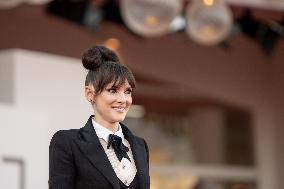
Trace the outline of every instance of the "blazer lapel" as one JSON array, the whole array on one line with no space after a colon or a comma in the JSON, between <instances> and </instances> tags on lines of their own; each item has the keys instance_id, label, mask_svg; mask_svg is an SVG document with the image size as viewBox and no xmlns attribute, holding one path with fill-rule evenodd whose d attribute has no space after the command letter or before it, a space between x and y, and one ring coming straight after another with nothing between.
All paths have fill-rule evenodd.
<instances>
[{"instance_id":1,"label":"blazer lapel","mask_svg":"<svg viewBox=\"0 0 284 189\"><path fill-rule=\"evenodd\" d=\"M101 145L98 137L97 136L92 124L92 115L84 127L80 129L80 139L76 141L78 145L81 150L86 156L95 168L100 171L113 186L115 189L119 189L120 188L119 183L119 181L110 163L107 156L104 151L103 147Z\"/></svg>"},{"instance_id":2,"label":"blazer lapel","mask_svg":"<svg viewBox=\"0 0 284 189\"><path fill-rule=\"evenodd\" d=\"M147 156L144 144L139 141L138 140L131 132L127 127L122 124L121 124L125 138L128 140L131 146L132 153L134 158L137 169L137 174L139 181L140 189L148 188L146 186L147 181L145 179L149 178L148 177L148 169Z\"/></svg>"}]
</instances>

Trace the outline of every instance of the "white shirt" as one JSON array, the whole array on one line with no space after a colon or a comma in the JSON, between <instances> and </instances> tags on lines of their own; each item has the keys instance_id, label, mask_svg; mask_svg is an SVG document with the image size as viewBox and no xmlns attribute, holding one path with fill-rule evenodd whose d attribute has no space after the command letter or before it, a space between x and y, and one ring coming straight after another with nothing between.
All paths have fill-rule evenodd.
<instances>
[{"instance_id":1,"label":"white shirt","mask_svg":"<svg viewBox=\"0 0 284 189\"><path fill-rule=\"evenodd\" d=\"M94 121L96 120L92 119L92 122L97 135L112 166L118 178L127 186L129 186L133 180L135 176L137 171L136 167L132 153L130 144L129 143L124 137L121 126L119 125L118 131L114 133L96 122ZM131 161L130 161L126 158L123 157L121 161L120 162L116 155L112 146L109 147L111 148L107 148L108 141L109 137L109 134L114 134L122 138L122 140L123 144L129 148L129 151L127 153Z\"/></svg>"},{"instance_id":2,"label":"white shirt","mask_svg":"<svg viewBox=\"0 0 284 189\"><path fill-rule=\"evenodd\" d=\"M125 139L123 134L121 126L119 125L118 129L119 130L114 133L108 129L99 124L93 119L92 120L93 126L95 130L98 137L104 139L105 142L108 143L110 133L111 134L113 134L118 136L121 137L123 144L126 145L125 143Z\"/></svg>"}]
</instances>

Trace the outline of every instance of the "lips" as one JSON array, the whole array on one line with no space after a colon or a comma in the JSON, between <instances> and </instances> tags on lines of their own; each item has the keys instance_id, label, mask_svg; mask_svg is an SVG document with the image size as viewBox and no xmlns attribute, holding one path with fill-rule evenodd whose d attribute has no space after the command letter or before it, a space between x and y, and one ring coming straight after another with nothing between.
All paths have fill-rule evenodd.
<instances>
[{"instance_id":1,"label":"lips","mask_svg":"<svg viewBox=\"0 0 284 189\"><path fill-rule=\"evenodd\" d=\"M125 111L125 107L119 106L115 107L113 107L114 110L120 113L123 113Z\"/></svg>"}]
</instances>

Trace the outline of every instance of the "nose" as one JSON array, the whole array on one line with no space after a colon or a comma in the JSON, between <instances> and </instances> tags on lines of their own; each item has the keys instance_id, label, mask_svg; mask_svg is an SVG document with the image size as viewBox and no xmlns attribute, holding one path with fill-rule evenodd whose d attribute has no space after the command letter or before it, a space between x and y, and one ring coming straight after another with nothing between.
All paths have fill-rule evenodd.
<instances>
[{"instance_id":1,"label":"nose","mask_svg":"<svg viewBox=\"0 0 284 189\"><path fill-rule=\"evenodd\" d=\"M126 93L125 95L122 91L122 93L117 93L117 100L116 98L117 102L123 103L124 102L126 102Z\"/></svg>"}]
</instances>

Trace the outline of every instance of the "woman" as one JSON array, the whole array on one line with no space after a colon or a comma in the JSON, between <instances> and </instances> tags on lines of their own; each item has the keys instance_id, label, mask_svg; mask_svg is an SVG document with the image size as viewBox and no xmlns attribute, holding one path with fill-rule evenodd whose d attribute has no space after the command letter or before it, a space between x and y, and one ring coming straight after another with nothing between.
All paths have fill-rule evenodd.
<instances>
[{"instance_id":1,"label":"woman","mask_svg":"<svg viewBox=\"0 0 284 189\"><path fill-rule=\"evenodd\" d=\"M149 154L147 145L144 140L133 135L127 127L119 122L123 121L132 103L132 91L135 87L135 80L131 71L125 66L119 63L119 60L113 51L102 46L96 46L86 51L82 57L82 62L84 67L89 70L85 82L85 95L87 99L91 104L94 110L94 115L89 118L85 126L79 129L66 130L62 130L55 133L51 141L49 149L50 150L49 161L50 166L49 179L49 189L122 189L126 188L135 189L150 189L149 164Z\"/></svg>"}]
</instances>

